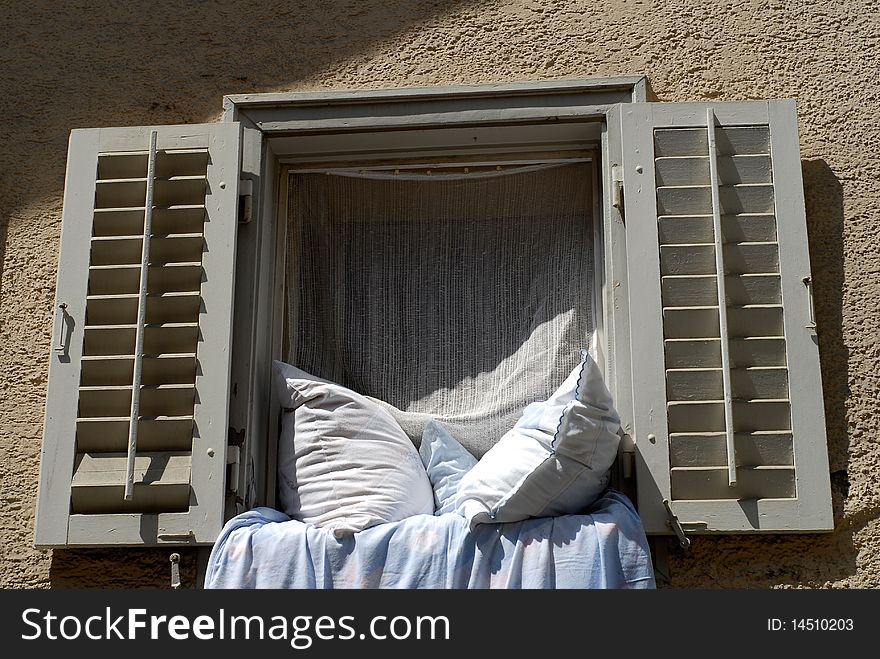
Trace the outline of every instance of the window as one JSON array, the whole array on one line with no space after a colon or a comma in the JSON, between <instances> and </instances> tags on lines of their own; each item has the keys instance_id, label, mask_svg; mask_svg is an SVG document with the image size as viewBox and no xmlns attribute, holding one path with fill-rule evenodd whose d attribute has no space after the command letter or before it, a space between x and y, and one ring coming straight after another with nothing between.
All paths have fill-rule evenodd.
<instances>
[{"instance_id":1,"label":"window","mask_svg":"<svg viewBox=\"0 0 880 659\"><path fill-rule=\"evenodd\" d=\"M472 160L425 165L398 161L393 168L336 168L320 172L292 170L289 179L287 285L288 331L281 360L384 402L411 439L418 445L429 419L440 421L474 456L480 456L511 428L529 403L547 399L568 375L583 349L591 346L595 326L593 242L595 163L586 153L559 153L550 161L533 162L534 154L479 155Z\"/></svg>"},{"instance_id":2,"label":"window","mask_svg":"<svg viewBox=\"0 0 880 659\"><path fill-rule=\"evenodd\" d=\"M831 509L818 355L814 334L797 134L793 102L689 104L647 103L644 77L514 85L343 93L242 95L227 98L224 122L215 125L80 130L71 135L41 475L36 541L39 546L210 544L227 517L249 506L274 503L274 428L269 368L285 342L285 235L290 171L372 165L509 159L542 162L589 154L597 166L595 254L601 353L626 433L619 462L622 479L635 478L638 508L649 533L831 530Z\"/></svg>"}]
</instances>

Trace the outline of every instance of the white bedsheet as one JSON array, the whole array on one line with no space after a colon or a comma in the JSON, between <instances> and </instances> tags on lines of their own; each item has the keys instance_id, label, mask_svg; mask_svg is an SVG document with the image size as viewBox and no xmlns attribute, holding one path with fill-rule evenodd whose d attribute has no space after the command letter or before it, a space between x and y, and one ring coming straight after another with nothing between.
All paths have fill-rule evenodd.
<instances>
[{"instance_id":1,"label":"white bedsheet","mask_svg":"<svg viewBox=\"0 0 880 659\"><path fill-rule=\"evenodd\" d=\"M204 587L208 588L655 588L651 559L643 527L628 498L610 489L586 514L534 519L515 523L479 525L472 533L464 517L455 513L413 516L398 522L381 524L339 541L326 531L301 522L270 508L258 508L236 516L226 524L211 553Z\"/></svg>"}]
</instances>

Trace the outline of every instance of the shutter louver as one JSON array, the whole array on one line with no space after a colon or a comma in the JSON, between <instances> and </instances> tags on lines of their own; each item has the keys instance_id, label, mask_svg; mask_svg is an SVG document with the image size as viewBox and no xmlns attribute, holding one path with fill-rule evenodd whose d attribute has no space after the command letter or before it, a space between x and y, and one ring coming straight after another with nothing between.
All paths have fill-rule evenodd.
<instances>
[{"instance_id":1,"label":"shutter louver","mask_svg":"<svg viewBox=\"0 0 880 659\"><path fill-rule=\"evenodd\" d=\"M37 545L151 544L212 541L223 522L226 433L239 148L238 124L73 131L69 155L57 300L66 306L56 332L66 334L64 350L55 349L51 362L37 531ZM58 487L65 477L70 487Z\"/></svg>"},{"instance_id":2,"label":"shutter louver","mask_svg":"<svg viewBox=\"0 0 880 659\"><path fill-rule=\"evenodd\" d=\"M705 499L794 498L795 490L787 378L768 127L710 127L707 114L707 129L659 128L654 130L655 168L660 255L672 500ZM720 307L716 262L720 244L726 303ZM728 459L728 413L733 437L733 485L730 477ZM716 241L712 189L716 190L721 233ZM728 368L731 405L725 404L724 367ZM711 166L709 132L713 132L717 169ZM747 240L742 227L754 227L761 241ZM721 332L721 313L726 314L725 332ZM721 352L726 342L728 355L725 361ZM764 344L757 351L749 346ZM754 351L762 356L757 364Z\"/></svg>"},{"instance_id":3,"label":"shutter louver","mask_svg":"<svg viewBox=\"0 0 880 659\"><path fill-rule=\"evenodd\" d=\"M796 127L791 102L732 104L648 104L623 111L622 132L625 187L627 244L634 254L654 254L655 267L629 260L629 287L652 304L631 306L634 371L649 360L658 372L634 377L636 441L652 484L645 489L650 532L668 532L664 498L686 531L782 531L831 529L831 516L821 387L808 292L809 270ZM646 337L635 315L650 313L653 308L660 316L658 337Z\"/></svg>"}]
</instances>

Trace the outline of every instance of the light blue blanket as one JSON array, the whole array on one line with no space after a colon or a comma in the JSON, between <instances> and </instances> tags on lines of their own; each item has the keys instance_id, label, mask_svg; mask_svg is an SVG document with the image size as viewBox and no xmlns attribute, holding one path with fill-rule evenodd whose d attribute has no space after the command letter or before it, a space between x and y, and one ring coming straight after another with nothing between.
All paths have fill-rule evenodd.
<instances>
[{"instance_id":1,"label":"light blue blanket","mask_svg":"<svg viewBox=\"0 0 880 659\"><path fill-rule=\"evenodd\" d=\"M322 529L293 520L271 508L258 508L235 517L226 524L210 555L205 588L651 588L655 587L651 560L643 527L628 498L610 489L586 514L533 519L515 523L481 525L470 533L466 519L459 514L417 515L398 522L378 525L339 541Z\"/></svg>"}]
</instances>

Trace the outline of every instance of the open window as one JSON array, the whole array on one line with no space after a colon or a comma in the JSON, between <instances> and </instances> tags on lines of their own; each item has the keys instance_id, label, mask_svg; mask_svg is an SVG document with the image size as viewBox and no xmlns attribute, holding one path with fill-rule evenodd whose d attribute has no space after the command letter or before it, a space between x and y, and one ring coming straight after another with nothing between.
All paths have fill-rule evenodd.
<instances>
[{"instance_id":1,"label":"open window","mask_svg":"<svg viewBox=\"0 0 880 659\"><path fill-rule=\"evenodd\" d=\"M321 209L312 209L310 224L297 224L305 204L340 197L343 209L359 207L357 194L376 203L372 231L363 235L416 279L438 282L398 255L418 233L410 227L394 232L396 202L420 184L442 199L443 182L480 190L466 216L513 179L523 206L540 206L528 186L583 186L552 197L577 205L582 244L561 257L590 290L579 299L578 333L592 335L624 425L619 470L621 487L634 493L648 533L829 530L832 524L820 377L813 318L794 104L783 102L689 104L647 103L645 78L618 79L355 93L265 94L227 97L224 121L216 125L73 131L70 147L36 535L38 546L210 544L230 515L255 505L273 505L277 408L272 400L270 361L294 353L303 361L326 359L331 351L315 349L322 334L302 312L333 298L357 304L372 290L388 290L376 271L350 272L366 263L364 252L342 252L320 230ZM365 358L359 378L377 377L377 364ZM322 276L321 263L342 258L342 267ZM463 240L457 259L481 259ZM456 236L447 225L433 227L438 241ZM522 223L518 241L539 241ZM362 231L352 215L350 226L334 226L331 231ZM408 303L413 301L412 281L400 289ZM325 299L300 297L305 286ZM339 337L352 327L337 318ZM500 243L483 234L489 252Z\"/></svg>"},{"instance_id":2,"label":"open window","mask_svg":"<svg viewBox=\"0 0 880 659\"><path fill-rule=\"evenodd\" d=\"M551 158L529 153L481 156L478 160L424 165L398 161L391 167L291 170L288 182L286 300L288 324L281 358L300 368L390 404L389 410L418 446L427 421L438 420L472 453L479 457L513 426L527 404L546 399L568 375L583 349L595 346L597 276L593 257L596 235L593 225L596 170L592 151L558 152Z\"/></svg>"}]
</instances>

